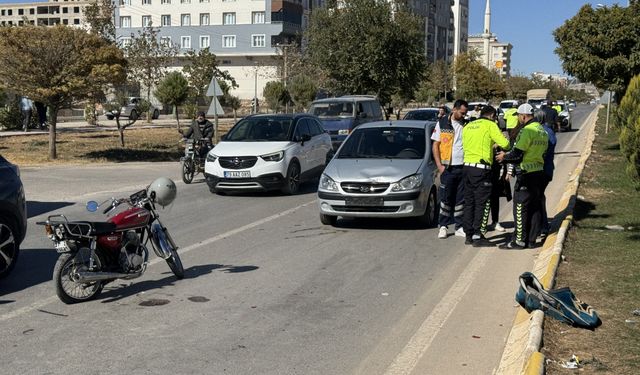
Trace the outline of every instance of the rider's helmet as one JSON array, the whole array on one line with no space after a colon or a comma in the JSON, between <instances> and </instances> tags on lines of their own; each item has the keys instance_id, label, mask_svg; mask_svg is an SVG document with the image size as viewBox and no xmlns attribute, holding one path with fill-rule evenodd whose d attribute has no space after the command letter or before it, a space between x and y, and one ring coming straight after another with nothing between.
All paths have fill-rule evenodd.
<instances>
[{"instance_id":1,"label":"rider's helmet","mask_svg":"<svg viewBox=\"0 0 640 375\"><path fill-rule=\"evenodd\" d=\"M160 177L151 183L147 189L147 196L151 199L156 203L164 207L172 203L175 198L177 193L177 189L175 183L171 179L164 177Z\"/></svg>"}]
</instances>

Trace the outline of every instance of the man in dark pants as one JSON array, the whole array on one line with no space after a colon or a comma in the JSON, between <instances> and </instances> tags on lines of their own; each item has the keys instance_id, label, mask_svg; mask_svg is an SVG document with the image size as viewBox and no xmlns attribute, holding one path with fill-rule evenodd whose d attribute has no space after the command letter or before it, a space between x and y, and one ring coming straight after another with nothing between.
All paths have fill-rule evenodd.
<instances>
[{"instance_id":1,"label":"man in dark pants","mask_svg":"<svg viewBox=\"0 0 640 375\"><path fill-rule=\"evenodd\" d=\"M554 170L554 161L555 149L557 141L556 135L553 129L555 127L555 123L546 121L546 112L541 110L537 110L534 114L536 121L542 124L544 129L548 136L548 145L547 150L544 156L544 166L543 168L545 177L542 183L541 190L541 233L542 237L546 237L548 235L550 228L546 207L546 200L545 191L548 185L552 181Z\"/></svg>"},{"instance_id":2,"label":"man in dark pants","mask_svg":"<svg viewBox=\"0 0 640 375\"><path fill-rule=\"evenodd\" d=\"M515 231L511 240L505 244L500 246L501 249L523 249L527 247L535 247L535 243L540 227L541 205L540 205L542 182L544 178L544 155L548 146L548 136L541 124L535 121L533 114L533 107L528 104L522 104L517 110L519 122L524 125L518 135L512 150L507 153L501 152L496 155L496 160L519 165L513 201Z\"/></svg>"},{"instance_id":3,"label":"man in dark pants","mask_svg":"<svg viewBox=\"0 0 640 375\"><path fill-rule=\"evenodd\" d=\"M202 147L200 150L200 157L202 158L206 157L207 153L211 149L212 139L214 131L212 123L206 119L205 112L201 111L197 113L197 118L190 125L189 129L184 133L181 128L177 131L186 139L193 138L195 142L203 141Z\"/></svg>"},{"instance_id":4,"label":"man in dark pants","mask_svg":"<svg viewBox=\"0 0 640 375\"><path fill-rule=\"evenodd\" d=\"M23 118L23 131L27 132L28 131L31 120L32 113L33 109L33 104L32 100L25 96L21 98L20 103L20 107Z\"/></svg>"},{"instance_id":5,"label":"man in dark pants","mask_svg":"<svg viewBox=\"0 0 640 375\"><path fill-rule=\"evenodd\" d=\"M492 191L492 173L491 169L493 162L493 146L497 145L504 149L509 149L509 141L501 132L496 122L496 109L488 105L483 107L480 113L480 118L466 125L463 130L464 168L463 167L464 185L464 231L466 235L465 244L471 244L475 247L490 246L489 242L484 238L484 234L487 230L487 225L490 209L490 199Z\"/></svg>"},{"instance_id":6,"label":"man in dark pants","mask_svg":"<svg viewBox=\"0 0 640 375\"><path fill-rule=\"evenodd\" d=\"M441 204L440 209L438 238L442 239L447 238L448 224L455 223L455 236L465 236L462 226L462 220L464 201L462 171L464 159L462 143L462 131L464 118L467 112L468 103L463 100L456 100L451 114L440 118L431 137L433 141L432 151L436 165L441 176L440 196Z\"/></svg>"}]
</instances>

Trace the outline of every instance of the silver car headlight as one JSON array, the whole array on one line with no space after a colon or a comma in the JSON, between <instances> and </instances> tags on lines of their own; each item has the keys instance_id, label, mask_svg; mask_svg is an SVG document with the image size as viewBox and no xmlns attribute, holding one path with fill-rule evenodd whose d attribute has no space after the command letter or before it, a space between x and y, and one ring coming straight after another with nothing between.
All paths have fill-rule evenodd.
<instances>
[{"instance_id":1,"label":"silver car headlight","mask_svg":"<svg viewBox=\"0 0 640 375\"><path fill-rule=\"evenodd\" d=\"M391 185L391 191L394 192L410 190L418 189L422 184L423 178L422 174L418 173L407 177Z\"/></svg>"},{"instance_id":2,"label":"silver car headlight","mask_svg":"<svg viewBox=\"0 0 640 375\"><path fill-rule=\"evenodd\" d=\"M272 162L277 162L282 160L284 156L284 151L281 151L277 152L263 155L259 156L265 161Z\"/></svg>"},{"instance_id":3,"label":"silver car headlight","mask_svg":"<svg viewBox=\"0 0 640 375\"><path fill-rule=\"evenodd\" d=\"M319 184L319 189L329 191L338 191L338 187L336 182L331 178L325 174L322 174Z\"/></svg>"},{"instance_id":4,"label":"silver car headlight","mask_svg":"<svg viewBox=\"0 0 640 375\"><path fill-rule=\"evenodd\" d=\"M212 163L216 161L218 157L216 156L218 155L210 154L211 153L207 154L206 159L207 162L212 162Z\"/></svg>"}]
</instances>

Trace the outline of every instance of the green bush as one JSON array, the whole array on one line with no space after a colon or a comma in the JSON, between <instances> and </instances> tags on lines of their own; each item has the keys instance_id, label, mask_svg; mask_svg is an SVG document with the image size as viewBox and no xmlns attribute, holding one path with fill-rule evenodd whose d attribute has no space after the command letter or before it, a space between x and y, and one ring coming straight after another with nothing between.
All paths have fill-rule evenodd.
<instances>
[{"instance_id":1,"label":"green bush","mask_svg":"<svg viewBox=\"0 0 640 375\"><path fill-rule=\"evenodd\" d=\"M621 102L617 113L620 123L621 128L620 139L620 147L623 154L627 160L627 165L626 170L628 175L634 183L636 188L640 190L640 89L640 74L631 79L627 89L626 93Z\"/></svg>"}]
</instances>

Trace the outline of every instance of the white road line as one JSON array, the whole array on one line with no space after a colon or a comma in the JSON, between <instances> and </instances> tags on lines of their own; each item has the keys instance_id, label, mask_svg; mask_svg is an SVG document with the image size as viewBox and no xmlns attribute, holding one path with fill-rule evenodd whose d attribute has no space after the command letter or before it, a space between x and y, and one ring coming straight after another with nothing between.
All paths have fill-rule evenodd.
<instances>
[{"instance_id":1,"label":"white road line","mask_svg":"<svg viewBox=\"0 0 640 375\"><path fill-rule=\"evenodd\" d=\"M456 281L422 324L404 348L396 357L392 363L385 372L386 375L411 374L422 357L426 353L432 342L452 313L467 291L471 284L484 266L491 252L484 250L478 252Z\"/></svg>"},{"instance_id":2,"label":"white road line","mask_svg":"<svg viewBox=\"0 0 640 375\"><path fill-rule=\"evenodd\" d=\"M292 213L302 208L311 205L317 201L313 200L295 207L256 221L235 229L226 232L188 246L179 250L180 255L218 241L242 232L256 227ZM11 319L30 312L43 307L57 300L57 296L52 296L11 312L0 315L0 322ZM161 258L156 258L149 262L149 265L156 264L165 260Z\"/></svg>"}]
</instances>

